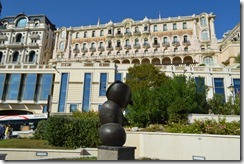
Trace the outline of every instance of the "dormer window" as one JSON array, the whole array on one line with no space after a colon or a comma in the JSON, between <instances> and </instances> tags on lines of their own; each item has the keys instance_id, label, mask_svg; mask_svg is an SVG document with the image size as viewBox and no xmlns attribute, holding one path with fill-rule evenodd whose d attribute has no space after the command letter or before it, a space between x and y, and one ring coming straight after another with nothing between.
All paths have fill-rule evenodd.
<instances>
[{"instance_id":1,"label":"dormer window","mask_svg":"<svg viewBox=\"0 0 244 164\"><path fill-rule=\"evenodd\" d=\"M16 24L16 27L21 28L25 27L27 24L27 19L26 18L22 18L18 20Z\"/></svg>"}]
</instances>

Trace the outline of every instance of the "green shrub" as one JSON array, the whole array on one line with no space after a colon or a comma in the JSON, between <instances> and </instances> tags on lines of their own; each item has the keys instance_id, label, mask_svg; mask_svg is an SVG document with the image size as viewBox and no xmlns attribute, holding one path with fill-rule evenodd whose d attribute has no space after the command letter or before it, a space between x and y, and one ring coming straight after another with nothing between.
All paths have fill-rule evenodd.
<instances>
[{"instance_id":1,"label":"green shrub","mask_svg":"<svg viewBox=\"0 0 244 164\"><path fill-rule=\"evenodd\" d=\"M34 138L36 139L45 140L46 138L46 130L47 120L42 120L38 122L37 127L34 134Z\"/></svg>"},{"instance_id":2,"label":"green shrub","mask_svg":"<svg viewBox=\"0 0 244 164\"><path fill-rule=\"evenodd\" d=\"M173 123L171 124L165 125L165 128L167 132L176 133L188 133L203 134L201 133L208 134L229 135L240 135L240 121L238 121L226 122L226 119L219 119L218 121L209 119L204 121L202 120L195 120L194 123L190 124Z\"/></svg>"},{"instance_id":3,"label":"green shrub","mask_svg":"<svg viewBox=\"0 0 244 164\"><path fill-rule=\"evenodd\" d=\"M100 123L98 117L79 117L79 118L67 116L52 116L50 117L49 117L45 124L46 124L45 133L46 133L45 138L48 142L50 144L54 146L71 148L86 147L96 147L101 144L99 138L98 134L98 130L100 126ZM39 129L36 131L40 131Z\"/></svg>"}]
</instances>

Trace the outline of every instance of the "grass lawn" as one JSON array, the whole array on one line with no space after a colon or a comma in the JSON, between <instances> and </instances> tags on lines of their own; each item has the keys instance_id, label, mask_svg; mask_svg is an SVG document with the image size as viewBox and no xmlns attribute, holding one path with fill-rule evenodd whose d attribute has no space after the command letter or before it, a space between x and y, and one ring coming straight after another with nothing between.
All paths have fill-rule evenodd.
<instances>
[{"instance_id":1,"label":"grass lawn","mask_svg":"<svg viewBox=\"0 0 244 164\"><path fill-rule=\"evenodd\" d=\"M68 148L57 147L49 145L48 145L47 141L43 140L29 139L3 139L5 140L0 140L0 148L25 148L36 149L34 148L43 149L66 149Z\"/></svg>"}]
</instances>

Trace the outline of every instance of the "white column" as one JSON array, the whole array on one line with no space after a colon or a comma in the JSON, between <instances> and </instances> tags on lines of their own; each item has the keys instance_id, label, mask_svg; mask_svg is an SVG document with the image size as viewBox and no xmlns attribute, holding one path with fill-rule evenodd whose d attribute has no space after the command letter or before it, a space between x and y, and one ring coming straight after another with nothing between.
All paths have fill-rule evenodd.
<instances>
[{"instance_id":1,"label":"white column","mask_svg":"<svg viewBox=\"0 0 244 164\"><path fill-rule=\"evenodd\" d=\"M210 26L211 34L211 38L215 38L215 33L214 22L214 18L211 18L210 21Z\"/></svg>"},{"instance_id":2,"label":"white column","mask_svg":"<svg viewBox=\"0 0 244 164\"><path fill-rule=\"evenodd\" d=\"M196 27L196 20L194 20L193 23L193 34L194 38L197 38Z\"/></svg>"}]
</instances>

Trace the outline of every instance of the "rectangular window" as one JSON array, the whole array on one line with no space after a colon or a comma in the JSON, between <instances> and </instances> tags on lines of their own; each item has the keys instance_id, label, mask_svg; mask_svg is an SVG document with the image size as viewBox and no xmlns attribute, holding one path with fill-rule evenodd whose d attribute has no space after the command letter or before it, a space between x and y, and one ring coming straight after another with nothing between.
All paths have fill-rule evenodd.
<instances>
[{"instance_id":1,"label":"rectangular window","mask_svg":"<svg viewBox=\"0 0 244 164\"><path fill-rule=\"evenodd\" d=\"M100 76L100 87L99 92L100 90L99 95L100 96L105 96L106 95L107 81L107 73L101 73Z\"/></svg>"},{"instance_id":2,"label":"rectangular window","mask_svg":"<svg viewBox=\"0 0 244 164\"><path fill-rule=\"evenodd\" d=\"M78 108L77 104L70 104L70 112L74 112L78 110Z\"/></svg>"},{"instance_id":3,"label":"rectangular window","mask_svg":"<svg viewBox=\"0 0 244 164\"><path fill-rule=\"evenodd\" d=\"M187 25L185 21L183 24L183 29L187 29Z\"/></svg>"},{"instance_id":4,"label":"rectangular window","mask_svg":"<svg viewBox=\"0 0 244 164\"><path fill-rule=\"evenodd\" d=\"M117 80L122 81L122 73L116 73L115 76L115 82Z\"/></svg>"},{"instance_id":5,"label":"rectangular window","mask_svg":"<svg viewBox=\"0 0 244 164\"><path fill-rule=\"evenodd\" d=\"M167 24L164 24L163 27L163 31L167 31Z\"/></svg>"},{"instance_id":6,"label":"rectangular window","mask_svg":"<svg viewBox=\"0 0 244 164\"><path fill-rule=\"evenodd\" d=\"M195 77L195 81L197 93L204 93L205 91L205 78L203 77Z\"/></svg>"},{"instance_id":7,"label":"rectangular window","mask_svg":"<svg viewBox=\"0 0 244 164\"><path fill-rule=\"evenodd\" d=\"M5 82L5 77L6 75L1 73L0 76L0 101L2 99L3 95L4 88Z\"/></svg>"},{"instance_id":8,"label":"rectangular window","mask_svg":"<svg viewBox=\"0 0 244 164\"><path fill-rule=\"evenodd\" d=\"M225 92L224 87L223 78L214 78L215 93L216 94L224 96L223 97L223 101L225 102Z\"/></svg>"},{"instance_id":9,"label":"rectangular window","mask_svg":"<svg viewBox=\"0 0 244 164\"><path fill-rule=\"evenodd\" d=\"M60 92L59 96L60 94L58 108L58 112L63 112L65 111L66 97L67 93L65 92L67 92L68 80L68 73L62 73L61 80Z\"/></svg>"},{"instance_id":10,"label":"rectangular window","mask_svg":"<svg viewBox=\"0 0 244 164\"><path fill-rule=\"evenodd\" d=\"M82 111L88 112L89 111L90 103L90 98L91 82L91 73L85 73L84 82L83 98L82 109Z\"/></svg>"},{"instance_id":11,"label":"rectangular window","mask_svg":"<svg viewBox=\"0 0 244 164\"><path fill-rule=\"evenodd\" d=\"M51 93L52 86L53 82L53 74L43 74L41 79L40 94L40 98L38 99L42 100L46 100L48 99L48 95L52 94Z\"/></svg>"},{"instance_id":12,"label":"rectangular window","mask_svg":"<svg viewBox=\"0 0 244 164\"><path fill-rule=\"evenodd\" d=\"M177 26L175 22L173 25L173 30L177 30Z\"/></svg>"},{"instance_id":13,"label":"rectangular window","mask_svg":"<svg viewBox=\"0 0 244 164\"><path fill-rule=\"evenodd\" d=\"M240 89L240 79L233 79L234 87L234 91L236 95L238 93L239 94L241 90Z\"/></svg>"},{"instance_id":14,"label":"rectangular window","mask_svg":"<svg viewBox=\"0 0 244 164\"><path fill-rule=\"evenodd\" d=\"M10 81L8 87L7 96L7 100L16 100L18 99L19 91L20 82L21 78L21 74L11 74Z\"/></svg>"},{"instance_id":15,"label":"rectangular window","mask_svg":"<svg viewBox=\"0 0 244 164\"><path fill-rule=\"evenodd\" d=\"M23 100L34 100L36 85L37 78L37 74L27 74L26 78L23 84Z\"/></svg>"}]
</instances>

